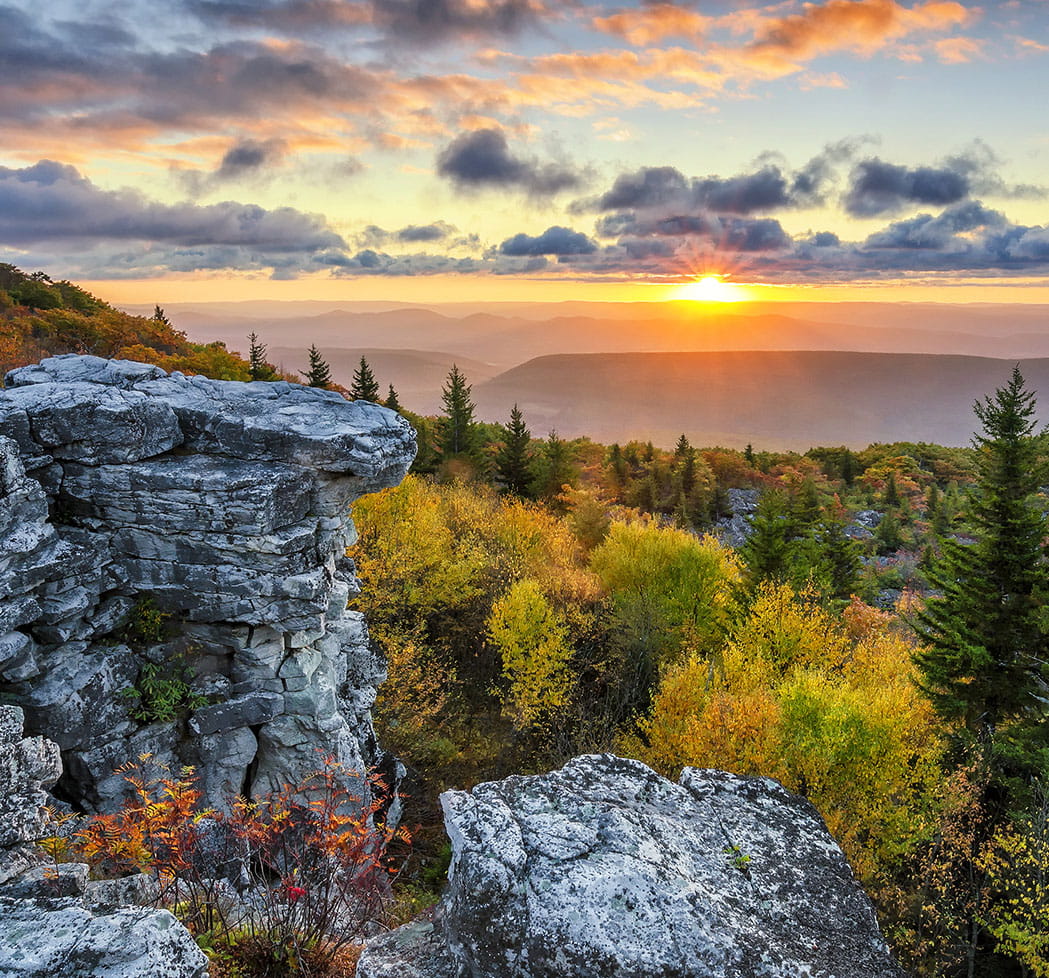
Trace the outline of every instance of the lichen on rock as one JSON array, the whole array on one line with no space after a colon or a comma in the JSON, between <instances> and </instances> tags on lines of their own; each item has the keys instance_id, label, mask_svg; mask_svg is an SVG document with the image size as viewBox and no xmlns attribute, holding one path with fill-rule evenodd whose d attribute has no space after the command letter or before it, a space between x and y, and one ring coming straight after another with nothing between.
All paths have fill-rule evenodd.
<instances>
[{"instance_id":1,"label":"lichen on rock","mask_svg":"<svg viewBox=\"0 0 1049 978\"><path fill-rule=\"evenodd\" d=\"M817 812L808 802L767 779L738 777L724 772L686 769L678 785L661 777L641 763L607 755L577 757L560 770L543 776L514 777L441 796L453 853L448 888L437 909L433 927L417 925L373 940L361 958L358 978L455 978L459 973L482 978L903 978L880 934L873 909Z\"/></svg>"}]
</instances>

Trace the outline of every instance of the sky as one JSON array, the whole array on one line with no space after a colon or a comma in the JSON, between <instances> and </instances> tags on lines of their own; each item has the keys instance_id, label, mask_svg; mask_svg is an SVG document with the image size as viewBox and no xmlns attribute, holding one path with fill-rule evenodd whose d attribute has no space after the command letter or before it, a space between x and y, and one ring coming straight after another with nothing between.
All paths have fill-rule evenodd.
<instances>
[{"instance_id":1,"label":"sky","mask_svg":"<svg viewBox=\"0 0 1049 978\"><path fill-rule=\"evenodd\" d=\"M1049 301L1049 1L1037 0L964 4L946 0L592 3L544 0L52 0L44 4L19 1L0 8L0 260L85 284L110 301L276 298L449 300L687 298L682 286L706 278L736 286L739 295L785 298L887 298Z\"/></svg>"}]
</instances>

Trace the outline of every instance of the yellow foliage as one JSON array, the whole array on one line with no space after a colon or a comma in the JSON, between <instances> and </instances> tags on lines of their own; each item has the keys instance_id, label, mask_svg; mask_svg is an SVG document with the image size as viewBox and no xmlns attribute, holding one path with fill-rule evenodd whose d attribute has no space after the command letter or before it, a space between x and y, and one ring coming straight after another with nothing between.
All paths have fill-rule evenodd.
<instances>
[{"instance_id":1,"label":"yellow foliage","mask_svg":"<svg viewBox=\"0 0 1049 978\"><path fill-rule=\"evenodd\" d=\"M1049 828L1046 807L1044 803L1034 816L997 835L983 855L980 867L987 874L988 886L993 895L983 923L997 940L999 951L1013 956L1023 964L1034 978L1047 978L1049 974Z\"/></svg>"},{"instance_id":2,"label":"yellow foliage","mask_svg":"<svg viewBox=\"0 0 1049 978\"><path fill-rule=\"evenodd\" d=\"M734 551L711 537L699 538L683 530L658 526L649 522L613 523L604 542L593 551L590 565L614 600L634 613L642 605L654 612L661 627L677 638L669 654L672 659L676 651L708 651L717 644L731 617L734 584L739 580L739 565Z\"/></svg>"},{"instance_id":3,"label":"yellow foliage","mask_svg":"<svg viewBox=\"0 0 1049 978\"><path fill-rule=\"evenodd\" d=\"M567 704L573 681L569 666L572 652L565 625L545 597L535 581L527 579L514 583L494 605L487 623L487 632L493 644L500 652L507 689L501 695L504 712L518 729L533 727L552 717Z\"/></svg>"},{"instance_id":4,"label":"yellow foliage","mask_svg":"<svg viewBox=\"0 0 1049 978\"><path fill-rule=\"evenodd\" d=\"M940 744L933 712L914 684L910 645L893 631L890 618L852 610L850 628L860 639L851 638L847 627L784 584L765 583L751 609L715 657L692 656L665 670L648 718L640 723L641 736L620 744L665 773L673 775L683 765L723 768L743 774L771 776L815 803L861 878L872 880L926 835L939 781Z\"/></svg>"}]
</instances>

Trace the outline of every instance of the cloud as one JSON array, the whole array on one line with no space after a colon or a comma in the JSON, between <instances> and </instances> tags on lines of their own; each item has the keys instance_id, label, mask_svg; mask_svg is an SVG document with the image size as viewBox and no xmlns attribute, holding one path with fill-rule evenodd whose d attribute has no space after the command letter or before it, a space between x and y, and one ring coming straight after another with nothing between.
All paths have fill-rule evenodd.
<instances>
[{"instance_id":1,"label":"cloud","mask_svg":"<svg viewBox=\"0 0 1049 978\"><path fill-rule=\"evenodd\" d=\"M444 240L458 231L455 226L443 221L437 221L427 225L408 225L397 230L387 230L375 225L370 225L356 238L363 247L378 247L392 241L400 243L426 243Z\"/></svg>"},{"instance_id":2,"label":"cloud","mask_svg":"<svg viewBox=\"0 0 1049 978\"><path fill-rule=\"evenodd\" d=\"M532 256L555 255L559 257L592 254L597 250L597 245L584 234L561 226L551 226L538 236L531 236L521 233L503 241L498 250L500 254L507 256Z\"/></svg>"},{"instance_id":3,"label":"cloud","mask_svg":"<svg viewBox=\"0 0 1049 978\"><path fill-rule=\"evenodd\" d=\"M920 214L913 218L895 223L884 229L869 236L864 244L866 249L946 249L954 244L967 251L971 239L959 239L959 235L971 232L1005 228L1009 224L1003 213L985 208L979 201L966 201L948 208L938 215Z\"/></svg>"},{"instance_id":4,"label":"cloud","mask_svg":"<svg viewBox=\"0 0 1049 978\"><path fill-rule=\"evenodd\" d=\"M807 3L801 13L776 19L764 25L750 49L752 53L789 60L804 61L839 50L851 50L861 54L870 54L909 34L941 31L965 25L972 19L973 13L960 3L934 0L908 8L891 0L830 0L824 3Z\"/></svg>"},{"instance_id":5,"label":"cloud","mask_svg":"<svg viewBox=\"0 0 1049 978\"><path fill-rule=\"evenodd\" d=\"M853 169L843 201L846 212L855 217L872 217L900 212L910 205L943 206L958 202L975 194L1012 198L1043 198L1046 194L1045 188L1028 185L1007 185L995 170L1002 163L984 143L977 141L964 152L945 158L939 166L908 167L886 162L876 157L860 161Z\"/></svg>"},{"instance_id":6,"label":"cloud","mask_svg":"<svg viewBox=\"0 0 1049 978\"><path fill-rule=\"evenodd\" d=\"M843 199L844 207L851 216L870 217L898 211L909 204L942 205L953 203L963 199L970 193L970 182L967 174L951 167L907 167L872 158L857 163L850 177L850 185Z\"/></svg>"},{"instance_id":7,"label":"cloud","mask_svg":"<svg viewBox=\"0 0 1049 978\"><path fill-rule=\"evenodd\" d=\"M822 203L827 189L834 179L836 166L852 157L866 137L841 140L827 146L797 171L791 171L767 159L752 172L727 177L713 176L689 178L672 166L646 167L618 176L609 190L594 199L574 202L573 211L578 214L590 210L604 211L634 209L693 214L698 211L743 215L772 210L810 207Z\"/></svg>"},{"instance_id":8,"label":"cloud","mask_svg":"<svg viewBox=\"0 0 1049 978\"><path fill-rule=\"evenodd\" d=\"M505 135L501 130L488 128L461 134L439 153L437 164L438 174L450 179L460 190L468 190L495 187L516 187L533 196L551 196L562 191L578 187L581 183L581 176L575 169L562 164L541 162L512 155Z\"/></svg>"},{"instance_id":9,"label":"cloud","mask_svg":"<svg viewBox=\"0 0 1049 978\"><path fill-rule=\"evenodd\" d=\"M71 166L47 160L21 169L0 167L0 244L21 248L43 244L103 276L105 262L111 262L110 272L156 273L160 271L211 268L309 267L317 255L346 247L343 239L327 225L325 218L286 207L267 210L256 205L229 201L203 206L192 203L162 204L134 190L107 191L97 186ZM135 253L117 250L132 241L140 245Z\"/></svg>"},{"instance_id":10,"label":"cloud","mask_svg":"<svg viewBox=\"0 0 1049 978\"><path fill-rule=\"evenodd\" d=\"M538 23L544 6L532 0L372 0L373 20L383 27L389 37L399 41L431 43L435 40L493 35L511 36Z\"/></svg>"},{"instance_id":11,"label":"cloud","mask_svg":"<svg viewBox=\"0 0 1049 978\"><path fill-rule=\"evenodd\" d=\"M671 3L652 3L636 9L623 10L608 16L595 16L590 23L597 30L622 37L633 45L641 47L650 45L670 36L679 36L698 41L712 19L687 8Z\"/></svg>"}]
</instances>

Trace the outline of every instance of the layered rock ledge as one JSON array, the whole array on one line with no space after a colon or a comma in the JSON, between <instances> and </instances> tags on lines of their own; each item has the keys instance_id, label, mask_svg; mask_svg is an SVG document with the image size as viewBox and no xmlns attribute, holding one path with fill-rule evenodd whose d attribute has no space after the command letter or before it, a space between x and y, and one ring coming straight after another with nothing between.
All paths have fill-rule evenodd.
<instances>
[{"instance_id":1,"label":"layered rock ledge","mask_svg":"<svg viewBox=\"0 0 1049 978\"><path fill-rule=\"evenodd\" d=\"M348 402L336 393L285 383L235 383L171 374L146 364L68 355L10 372L0 393L0 692L25 710L27 730L59 744L65 769L58 793L85 809L110 808L124 788L113 769L145 752L169 766L195 765L209 801L219 805L230 792L265 793L315 769L319 749L360 772L380 760L369 712L385 670L368 647L365 622L345 606L358 585L345 549L356 539L348 508L357 497L400 482L415 454L415 432L398 414L367 402ZM146 675L190 683L192 714L167 721L134 714L135 694Z\"/></svg>"},{"instance_id":2,"label":"layered rock ledge","mask_svg":"<svg viewBox=\"0 0 1049 978\"><path fill-rule=\"evenodd\" d=\"M903 978L881 936L871 904L857 884L842 853L812 805L770 780L687 768L676 785L638 762L603 755L579 757L554 773L481 784L469 792L450 791L441 797L453 851L448 888L431 923L415 923L372 941L359 962L358 978L692 978Z\"/></svg>"}]
</instances>

